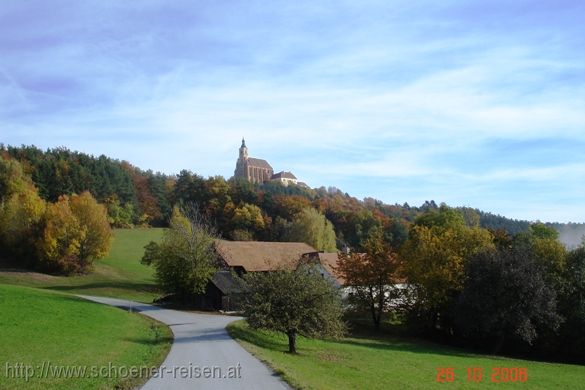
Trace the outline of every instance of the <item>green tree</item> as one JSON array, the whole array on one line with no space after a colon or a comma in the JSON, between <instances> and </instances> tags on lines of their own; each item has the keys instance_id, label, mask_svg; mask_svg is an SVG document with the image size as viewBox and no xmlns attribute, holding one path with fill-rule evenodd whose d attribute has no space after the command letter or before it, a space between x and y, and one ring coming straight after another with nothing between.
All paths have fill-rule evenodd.
<instances>
[{"instance_id":1,"label":"green tree","mask_svg":"<svg viewBox=\"0 0 585 390\"><path fill-rule=\"evenodd\" d=\"M456 323L466 336L474 337L480 340L487 340L494 346L494 353L498 353L506 339L519 339L531 344L536 340L540 330L547 329L556 330L561 319L557 313L555 290L546 284L545 269L540 263L533 252L522 247L487 251L474 255L466 265L466 282L456 306Z\"/></svg>"},{"instance_id":2,"label":"green tree","mask_svg":"<svg viewBox=\"0 0 585 390\"><path fill-rule=\"evenodd\" d=\"M340 291L311 266L301 266L296 271L282 270L264 273L248 273L244 277L248 289L244 306L245 315L251 327L257 329L266 329L284 333L288 337L290 353L296 353L296 339L298 334L307 337L337 337L342 335L345 327L342 319L342 309Z\"/></svg>"},{"instance_id":3,"label":"green tree","mask_svg":"<svg viewBox=\"0 0 585 390\"><path fill-rule=\"evenodd\" d=\"M585 359L585 335L583 331L585 328L585 244L568 253L566 268L563 275L563 286L559 299L559 305L560 313L565 319L560 329L560 343L562 352L569 358L574 359L579 359L582 363Z\"/></svg>"},{"instance_id":4,"label":"green tree","mask_svg":"<svg viewBox=\"0 0 585 390\"><path fill-rule=\"evenodd\" d=\"M133 207L132 203L127 203L122 206L117 196L113 195L105 200L105 205L107 209L108 221L112 227L117 228L132 228L135 217L134 207Z\"/></svg>"},{"instance_id":5,"label":"green tree","mask_svg":"<svg viewBox=\"0 0 585 390\"><path fill-rule=\"evenodd\" d=\"M166 230L160 243L150 242L145 248L145 253L142 259L142 264L153 265L155 269L157 282L165 293L173 294L182 299L187 299L195 294L204 292L207 284L217 269L217 256L214 249L215 240L217 236L215 232L204 220L198 211L193 208L187 210L174 207L170 224L170 228Z\"/></svg>"},{"instance_id":6,"label":"green tree","mask_svg":"<svg viewBox=\"0 0 585 390\"><path fill-rule=\"evenodd\" d=\"M332 252L336 251L336 238L333 226L330 221L326 219L324 215L312 208L305 208L295 216L289 230L285 235L286 241L293 241L304 242L310 245L319 251Z\"/></svg>"}]
</instances>

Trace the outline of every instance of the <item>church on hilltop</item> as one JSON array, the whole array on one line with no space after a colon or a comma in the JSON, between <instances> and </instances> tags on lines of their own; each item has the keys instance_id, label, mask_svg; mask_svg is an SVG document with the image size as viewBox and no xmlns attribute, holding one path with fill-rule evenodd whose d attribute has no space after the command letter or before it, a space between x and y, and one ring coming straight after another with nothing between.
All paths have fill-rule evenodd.
<instances>
[{"instance_id":1,"label":"church on hilltop","mask_svg":"<svg viewBox=\"0 0 585 390\"><path fill-rule=\"evenodd\" d=\"M266 161L267 160L249 157L247 147L243 138L239 153L239 157L236 164L236 168L234 172L234 177L237 178L245 179L253 183L260 183L260 184L271 181L277 181L286 186L290 184L296 184L306 186L306 183L298 182L296 177L290 172L281 171L275 174L271 165Z\"/></svg>"}]
</instances>

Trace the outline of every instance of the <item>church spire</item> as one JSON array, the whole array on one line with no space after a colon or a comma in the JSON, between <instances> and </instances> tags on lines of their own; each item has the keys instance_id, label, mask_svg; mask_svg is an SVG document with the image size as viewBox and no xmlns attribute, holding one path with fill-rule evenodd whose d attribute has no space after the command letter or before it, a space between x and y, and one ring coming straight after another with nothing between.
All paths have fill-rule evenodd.
<instances>
[{"instance_id":1,"label":"church spire","mask_svg":"<svg viewBox=\"0 0 585 390\"><path fill-rule=\"evenodd\" d=\"M247 159L248 157L248 151L247 147L245 143L245 139L243 137L242 139L242 144L239 150L239 155L240 159Z\"/></svg>"}]
</instances>

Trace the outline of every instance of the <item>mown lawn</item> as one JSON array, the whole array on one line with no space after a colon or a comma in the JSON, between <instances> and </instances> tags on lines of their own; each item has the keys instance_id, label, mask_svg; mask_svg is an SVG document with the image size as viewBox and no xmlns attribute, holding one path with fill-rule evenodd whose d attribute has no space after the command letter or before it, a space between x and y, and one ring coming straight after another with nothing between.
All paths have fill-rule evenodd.
<instances>
[{"instance_id":1,"label":"mown lawn","mask_svg":"<svg viewBox=\"0 0 585 390\"><path fill-rule=\"evenodd\" d=\"M169 328L138 314L91 302L63 293L18 286L0 285L0 389L75 389L132 388L147 379L124 379L114 373L125 375L127 369L133 366L159 366L168 352L172 338ZM64 378L52 371L64 366L87 367L86 375L81 378ZM47 375L42 374L42 365L50 368ZM17 368L19 364L29 367L19 372ZM29 374L35 375L27 381L25 372ZM90 371L95 367L96 376ZM124 366L120 371L114 368Z\"/></svg>"},{"instance_id":2,"label":"mown lawn","mask_svg":"<svg viewBox=\"0 0 585 390\"><path fill-rule=\"evenodd\" d=\"M164 229L150 228L138 228L136 229L118 229L114 231L114 237L109 254L106 258L95 261L93 270L86 275L74 276L54 276L32 272L8 272L0 270L0 283L21 285L54 290L77 294L96 295L129 299L149 303L159 295L154 280L152 267L145 266L139 263L144 251L144 247L148 242L160 240Z\"/></svg>"},{"instance_id":3,"label":"mown lawn","mask_svg":"<svg viewBox=\"0 0 585 390\"><path fill-rule=\"evenodd\" d=\"M228 325L228 330L243 346L278 372L294 387L305 389L424 389L431 388L454 389L482 388L547 389L585 389L585 366L547 363L472 354L465 351L421 341L392 338L347 338L337 341L313 340L302 338L298 340L298 355L292 355L286 352L288 347L286 336L270 332L260 332L250 329L243 320ZM491 372L494 367L506 367L527 368L528 380L523 383L492 383ZM454 368L455 380L450 383L437 383L437 368ZM467 367L480 367L484 369L483 380L479 383L467 382Z\"/></svg>"}]
</instances>

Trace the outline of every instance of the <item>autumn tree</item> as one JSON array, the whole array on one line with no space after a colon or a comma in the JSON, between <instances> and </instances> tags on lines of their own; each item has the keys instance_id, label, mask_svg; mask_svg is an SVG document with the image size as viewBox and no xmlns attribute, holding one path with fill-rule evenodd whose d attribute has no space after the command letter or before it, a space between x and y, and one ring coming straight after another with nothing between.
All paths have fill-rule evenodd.
<instances>
[{"instance_id":1,"label":"autumn tree","mask_svg":"<svg viewBox=\"0 0 585 390\"><path fill-rule=\"evenodd\" d=\"M426 327L434 328L438 326L451 326L451 305L453 300L463 287L464 279L464 268L467 260L478 253L494 248L491 234L486 230L476 227L467 226L462 215L455 210L442 205L438 210L431 209L418 218L410 231L408 239L401 249L402 271L407 279L412 291L410 313L417 323Z\"/></svg>"},{"instance_id":2,"label":"autumn tree","mask_svg":"<svg viewBox=\"0 0 585 390\"><path fill-rule=\"evenodd\" d=\"M265 226L265 224L261 209L256 205L245 203L243 203L233 210L231 221L234 232L249 232L250 237L254 237L254 234L263 230ZM232 235L232 237L237 238L237 233L236 235Z\"/></svg>"},{"instance_id":3,"label":"autumn tree","mask_svg":"<svg viewBox=\"0 0 585 390\"><path fill-rule=\"evenodd\" d=\"M44 218L44 229L37 243L38 254L41 267L50 271L65 273L82 272L87 270L94 260L105 256L109 249L111 237L111 229L107 219L106 207L99 205L89 192L85 192L80 195L62 196L54 203L48 205Z\"/></svg>"},{"instance_id":4,"label":"autumn tree","mask_svg":"<svg viewBox=\"0 0 585 390\"><path fill-rule=\"evenodd\" d=\"M297 335L308 337L336 337L342 335L345 327L342 319L342 309L340 292L331 282L321 276L314 267L302 266L295 270L281 270L264 273L247 273L244 278L248 289L244 306L245 316L252 329L267 329L287 334L290 353L296 353L296 345Z\"/></svg>"},{"instance_id":5,"label":"autumn tree","mask_svg":"<svg viewBox=\"0 0 585 390\"><path fill-rule=\"evenodd\" d=\"M332 252L336 251L336 238L333 226L330 221L325 218L325 216L314 209L309 207L304 209L294 217L289 231L285 235L286 241L293 241L304 242L310 245L319 251Z\"/></svg>"},{"instance_id":6,"label":"autumn tree","mask_svg":"<svg viewBox=\"0 0 585 390\"><path fill-rule=\"evenodd\" d=\"M46 202L41 199L37 193L36 189L27 186L26 188L10 195L6 201L0 205L0 242L6 254L10 254L12 262L29 267L36 262L35 240L42 230L43 224L43 219L46 207Z\"/></svg>"},{"instance_id":7,"label":"autumn tree","mask_svg":"<svg viewBox=\"0 0 585 390\"><path fill-rule=\"evenodd\" d=\"M4 254L10 256L10 261L22 266L32 266L36 260L35 241L42 229L42 221L46 206L46 202L41 199L31 180L24 174L21 164L17 161L0 157L0 248Z\"/></svg>"},{"instance_id":8,"label":"autumn tree","mask_svg":"<svg viewBox=\"0 0 585 390\"><path fill-rule=\"evenodd\" d=\"M294 217L305 209L312 206L310 200L305 197L297 195L287 196L283 195L279 195L274 197L274 213L275 215L287 220L292 220Z\"/></svg>"},{"instance_id":9,"label":"autumn tree","mask_svg":"<svg viewBox=\"0 0 585 390\"><path fill-rule=\"evenodd\" d=\"M33 184L29 177L24 174L22 166L18 161L10 158L5 158L0 156L0 203L7 201L12 194L21 193L28 189L33 189Z\"/></svg>"},{"instance_id":10,"label":"autumn tree","mask_svg":"<svg viewBox=\"0 0 585 390\"><path fill-rule=\"evenodd\" d=\"M56 203L49 203L44 218L44 228L42 234L37 243L39 263L42 269L48 271L68 274L81 271L82 267L79 257L80 242L84 233L81 231L79 222L70 207L69 197L65 195L59 198Z\"/></svg>"},{"instance_id":11,"label":"autumn tree","mask_svg":"<svg viewBox=\"0 0 585 390\"><path fill-rule=\"evenodd\" d=\"M215 176L207 179L205 183L206 192L208 193L209 199L202 209L204 216L210 221L214 222L219 230L227 230L229 223L229 219L233 213L233 209L229 210L231 212L225 215L224 211L227 203L231 203L231 199L229 195L229 185L223 177L219 176Z\"/></svg>"},{"instance_id":12,"label":"autumn tree","mask_svg":"<svg viewBox=\"0 0 585 390\"><path fill-rule=\"evenodd\" d=\"M139 169L126 162L122 162L121 167L129 174L132 179L134 187L136 191L136 195L140 212L138 221L143 224L147 224L151 221L160 219L161 215L161 211L159 207L156 199L151 192L148 177L142 173Z\"/></svg>"},{"instance_id":13,"label":"autumn tree","mask_svg":"<svg viewBox=\"0 0 585 390\"><path fill-rule=\"evenodd\" d=\"M522 241L532 247L538 261L546 268L553 283L558 284L566 267L567 253L565 246L558 240L559 234L556 230L538 222L531 225L528 233L521 233L515 241Z\"/></svg>"},{"instance_id":14,"label":"autumn tree","mask_svg":"<svg viewBox=\"0 0 585 390\"><path fill-rule=\"evenodd\" d=\"M398 298L400 291L397 286L399 282L396 274L397 270L397 256L388 245L384 242L382 232L376 232L364 244L365 253L358 253L354 252L350 254L340 253L338 266L335 272L345 281L344 286L349 288L349 296L350 302L360 308L368 308L375 328L379 330L382 317L391 307L392 300Z\"/></svg>"},{"instance_id":15,"label":"autumn tree","mask_svg":"<svg viewBox=\"0 0 585 390\"><path fill-rule=\"evenodd\" d=\"M112 234L110 226L107 219L107 212L105 207L99 204L90 193L86 191L79 195L72 195L70 198L70 204L71 210L77 221L80 232L79 250L78 255L81 269L85 269L94 260L104 257L109 251Z\"/></svg>"},{"instance_id":16,"label":"autumn tree","mask_svg":"<svg viewBox=\"0 0 585 390\"><path fill-rule=\"evenodd\" d=\"M204 292L207 283L216 271L217 267L217 257L214 247L216 232L209 226L195 207L181 209L176 206L173 211L169 229L165 230L161 243L151 242L145 247L145 252L142 260L143 264L154 266L158 284L165 293L173 294L182 299L187 299L194 294Z\"/></svg>"}]
</instances>

